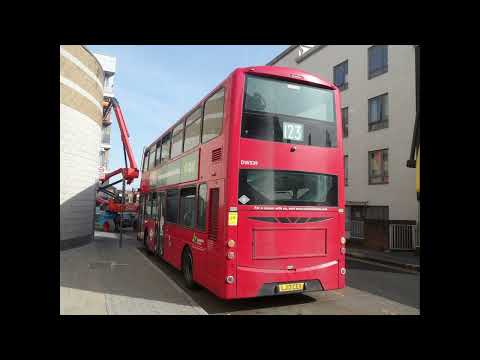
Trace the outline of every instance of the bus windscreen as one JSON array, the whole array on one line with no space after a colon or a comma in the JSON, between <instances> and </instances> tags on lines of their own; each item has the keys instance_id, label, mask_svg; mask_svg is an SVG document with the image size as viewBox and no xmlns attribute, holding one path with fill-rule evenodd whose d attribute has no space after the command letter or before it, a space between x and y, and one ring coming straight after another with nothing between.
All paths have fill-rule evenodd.
<instances>
[{"instance_id":1,"label":"bus windscreen","mask_svg":"<svg viewBox=\"0 0 480 360\"><path fill-rule=\"evenodd\" d=\"M240 169L238 198L239 204L246 205L283 205L306 206L338 206L338 185L337 176L325 174L310 173L294 171Z\"/></svg>"},{"instance_id":2,"label":"bus windscreen","mask_svg":"<svg viewBox=\"0 0 480 360\"><path fill-rule=\"evenodd\" d=\"M334 96L333 90L259 76L247 75L245 88L242 123L242 137L271 141L325 147L337 147Z\"/></svg>"}]
</instances>

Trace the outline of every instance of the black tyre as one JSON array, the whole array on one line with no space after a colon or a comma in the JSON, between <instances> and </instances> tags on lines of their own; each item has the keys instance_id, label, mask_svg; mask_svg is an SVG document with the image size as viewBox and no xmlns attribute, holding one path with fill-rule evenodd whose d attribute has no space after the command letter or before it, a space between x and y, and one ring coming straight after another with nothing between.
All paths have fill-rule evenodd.
<instances>
[{"instance_id":1,"label":"black tyre","mask_svg":"<svg viewBox=\"0 0 480 360\"><path fill-rule=\"evenodd\" d=\"M193 260L191 252L189 248L186 248L183 253L182 256L182 271L186 286L190 289L194 289L198 288L198 287L193 280Z\"/></svg>"},{"instance_id":2,"label":"black tyre","mask_svg":"<svg viewBox=\"0 0 480 360\"><path fill-rule=\"evenodd\" d=\"M143 243L144 247L146 250L148 254L152 254L148 247L147 242L147 238L148 236L146 232L145 231L144 236Z\"/></svg>"}]
</instances>

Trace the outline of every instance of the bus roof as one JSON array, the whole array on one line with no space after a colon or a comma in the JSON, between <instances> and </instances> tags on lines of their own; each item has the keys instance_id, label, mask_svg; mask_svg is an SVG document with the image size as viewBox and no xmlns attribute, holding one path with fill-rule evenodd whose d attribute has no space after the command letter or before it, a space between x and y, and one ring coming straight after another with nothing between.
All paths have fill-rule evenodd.
<instances>
[{"instance_id":1,"label":"bus roof","mask_svg":"<svg viewBox=\"0 0 480 360\"><path fill-rule=\"evenodd\" d=\"M326 81L310 73L297 69L279 66L250 66L248 67L236 68L220 83L197 103L179 119L175 122L151 143L145 147L142 157L143 159L144 153L160 141L164 135L172 131L174 127L175 127L195 110L212 95L221 88L226 81L237 72L255 74L260 74L292 79L295 81L309 83L314 83L334 90L336 87L333 83Z\"/></svg>"}]
</instances>

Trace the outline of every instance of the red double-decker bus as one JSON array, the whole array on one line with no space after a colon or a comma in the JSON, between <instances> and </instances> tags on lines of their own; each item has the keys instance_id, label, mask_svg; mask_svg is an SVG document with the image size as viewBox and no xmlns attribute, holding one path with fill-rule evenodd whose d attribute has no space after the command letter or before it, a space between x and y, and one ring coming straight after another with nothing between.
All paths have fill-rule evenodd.
<instances>
[{"instance_id":1,"label":"red double-decker bus","mask_svg":"<svg viewBox=\"0 0 480 360\"><path fill-rule=\"evenodd\" d=\"M307 291L339 289L345 287L344 188L344 175L342 133L339 90L332 84L306 72L283 67L258 66L236 69L217 87L145 150L142 167L140 216L138 238L148 250L183 272L187 286L194 287L199 284L223 299L245 298Z\"/></svg>"}]
</instances>

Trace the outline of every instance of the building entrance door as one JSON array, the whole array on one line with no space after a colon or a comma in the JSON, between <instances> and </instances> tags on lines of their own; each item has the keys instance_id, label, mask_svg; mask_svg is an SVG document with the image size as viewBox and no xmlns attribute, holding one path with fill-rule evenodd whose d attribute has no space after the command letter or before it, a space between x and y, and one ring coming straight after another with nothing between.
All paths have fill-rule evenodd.
<instances>
[{"instance_id":1,"label":"building entrance door","mask_svg":"<svg viewBox=\"0 0 480 360\"><path fill-rule=\"evenodd\" d=\"M158 202L157 200L158 208L158 213L156 234L157 238L158 246L157 248L158 254L156 255L163 256L163 247L164 229L163 229L165 221L165 200L166 202L165 192L162 192L158 194Z\"/></svg>"}]
</instances>

